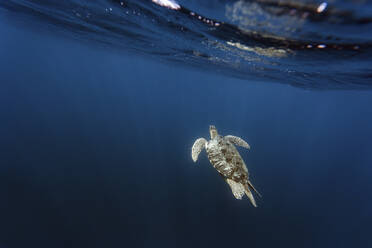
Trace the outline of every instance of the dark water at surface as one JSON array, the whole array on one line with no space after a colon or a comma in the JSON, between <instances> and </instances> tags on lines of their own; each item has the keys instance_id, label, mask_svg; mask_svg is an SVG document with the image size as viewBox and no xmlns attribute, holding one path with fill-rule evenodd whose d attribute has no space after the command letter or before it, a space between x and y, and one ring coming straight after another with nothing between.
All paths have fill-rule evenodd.
<instances>
[{"instance_id":1,"label":"dark water at surface","mask_svg":"<svg viewBox=\"0 0 372 248\"><path fill-rule=\"evenodd\" d=\"M309 89L371 89L371 72L370 59L372 55L372 5L370 1L354 1L342 0L326 2L314 1L274 1L268 0L246 1L225 1L221 0L199 1L182 1L172 9L157 5L149 0L134 1L106 0L95 1L75 0L62 1L44 0L14 0L0 2L0 12L10 18L22 20L28 23L35 23L51 32L90 42L96 42L112 49L148 56L173 64L177 64L248 80L268 81L287 84Z\"/></svg>"},{"instance_id":2,"label":"dark water at surface","mask_svg":"<svg viewBox=\"0 0 372 248\"><path fill-rule=\"evenodd\" d=\"M69 36L77 27L66 28L65 23L53 25L53 30L69 37L36 31L41 24L37 22L24 23L25 17L12 8L32 2L40 5L51 1L9 1L0 5L8 10L0 12L0 29L3 34L0 43L0 248L41 247L308 247L371 247L372 217L372 107L372 92L368 90L318 91L296 88L286 84L273 84L263 76L260 80L236 79L237 74L223 65L210 64L198 70L186 65L204 64L202 56L178 58L180 67L169 62L170 56L141 50L142 45L130 43L138 38L109 37L109 45L117 44L117 49L108 49L88 40L93 37L90 31L75 34L79 42ZM249 151L239 149L250 171L253 183L264 197L257 200L258 208L253 208L247 198L236 201L227 185L207 161L206 154L202 153L197 165L192 162L190 152L192 144L197 137L208 137L208 127L213 123L222 134L232 134L244 138L253 148ZM225 14L210 10L206 2L200 5L200 13L227 22ZM355 51L298 51L299 56L323 53L336 58ZM355 89L355 84L330 84L326 79L314 86L328 85L332 88ZM346 37L352 43L367 44L371 38L355 35ZM370 51L357 53L355 67L371 64L362 57ZM295 57L287 60L303 69L302 60ZM348 19L351 24L366 17L361 14ZM197 1L184 2L185 8L194 9ZM208 3L216 7L227 5L223 0ZM118 41L122 38L127 39L121 50ZM369 87L369 81L361 81L358 75L355 79ZM45 15L33 14L31 20L37 15L45 22ZM168 10L151 5L161 13ZM138 2L138 6L149 6L147 2ZM72 1L60 3L62 11L64 5ZM156 59L168 61L159 64ZM224 73L215 73L219 67ZM17 14L9 16L9 10ZM147 59L150 54L155 60ZM281 74L283 83L286 76ZM222 57L229 56L224 51Z\"/></svg>"}]
</instances>

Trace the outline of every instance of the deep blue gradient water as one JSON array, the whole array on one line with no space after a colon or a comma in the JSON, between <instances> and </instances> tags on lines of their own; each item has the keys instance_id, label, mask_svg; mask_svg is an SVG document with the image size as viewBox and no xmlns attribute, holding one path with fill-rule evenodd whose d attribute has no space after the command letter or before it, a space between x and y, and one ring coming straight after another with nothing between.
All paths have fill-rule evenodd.
<instances>
[{"instance_id":1,"label":"deep blue gradient water","mask_svg":"<svg viewBox=\"0 0 372 248\"><path fill-rule=\"evenodd\" d=\"M10 11L5 8L0 11L0 112L0 248L47 247L307 247L371 247L372 219L372 90L359 91L353 82L349 85L319 81L315 88L307 83L308 90L285 83L288 74L281 75L281 84L275 84L273 79L255 76L256 80L241 77L237 71L227 69L221 73L217 64L195 69L187 59L171 62L159 54L122 47L103 46L88 33L84 39L68 29L40 20L33 15ZM213 123L223 135L232 134L243 138L253 147L248 151L238 148L250 171L252 182L264 197L257 200L258 208L253 208L247 198L236 201L227 185L209 163L203 151L197 164L192 163L190 152L194 140L199 137L208 138L208 127ZM227 17L201 3L199 13L223 20ZM363 54L352 65L370 68L372 64ZM36 1L2 1L0 7ZM286 58L300 69L307 70L300 60ZM340 56L351 51L336 50L334 69ZM196 9L197 1L184 2L188 9ZM355 80L366 86L372 83L358 76ZM218 6L226 2L209 2ZM333 52L323 50L326 57ZM277 66L283 68L286 62ZM198 59L197 64L205 63Z\"/></svg>"}]
</instances>

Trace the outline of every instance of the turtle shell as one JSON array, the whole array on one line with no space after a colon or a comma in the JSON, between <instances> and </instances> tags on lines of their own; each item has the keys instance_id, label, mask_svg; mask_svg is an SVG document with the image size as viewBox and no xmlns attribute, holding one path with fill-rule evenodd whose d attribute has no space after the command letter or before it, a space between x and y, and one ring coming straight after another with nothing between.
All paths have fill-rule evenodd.
<instances>
[{"instance_id":1,"label":"turtle shell","mask_svg":"<svg viewBox=\"0 0 372 248\"><path fill-rule=\"evenodd\" d=\"M208 158L215 169L225 178L231 179L237 182L247 182L249 176L247 168L243 160L235 146L230 142L220 135L209 141L206 145L206 150Z\"/></svg>"}]
</instances>

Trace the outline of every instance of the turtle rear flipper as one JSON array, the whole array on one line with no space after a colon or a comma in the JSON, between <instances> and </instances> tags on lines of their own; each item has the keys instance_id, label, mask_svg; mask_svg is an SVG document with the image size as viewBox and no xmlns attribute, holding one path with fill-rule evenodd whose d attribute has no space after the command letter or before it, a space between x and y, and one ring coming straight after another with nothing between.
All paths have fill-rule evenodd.
<instances>
[{"instance_id":1,"label":"turtle rear flipper","mask_svg":"<svg viewBox=\"0 0 372 248\"><path fill-rule=\"evenodd\" d=\"M262 196L255 188L249 180L248 181L248 186L256 192L254 193L258 193L257 194L261 199L262 197Z\"/></svg>"},{"instance_id":2,"label":"turtle rear flipper","mask_svg":"<svg viewBox=\"0 0 372 248\"><path fill-rule=\"evenodd\" d=\"M248 185L245 185L245 193L251 202L254 207L257 207L257 205L252 193L249 189Z\"/></svg>"},{"instance_id":3,"label":"turtle rear flipper","mask_svg":"<svg viewBox=\"0 0 372 248\"><path fill-rule=\"evenodd\" d=\"M243 185L232 180L227 178L226 181L229 185L235 198L241 200L245 193L245 189Z\"/></svg>"}]
</instances>

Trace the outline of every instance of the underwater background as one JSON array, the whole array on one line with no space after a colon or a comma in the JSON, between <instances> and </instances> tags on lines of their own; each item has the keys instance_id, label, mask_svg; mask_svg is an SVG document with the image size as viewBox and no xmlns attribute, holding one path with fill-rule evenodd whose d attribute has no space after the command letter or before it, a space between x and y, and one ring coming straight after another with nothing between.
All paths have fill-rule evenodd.
<instances>
[{"instance_id":1,"label":"underwater background","mask_svg":"<svg viewBox=\"0 0 372 248\"><path fill-rule=\"evenodd\" d=\"M0 248L37 247L308 247L372 247L372 32L372 3L368 1L216 1L108 1L0 0ZM191 146L197 137L209 138L209 124L215 125L221 135L237 135L252 145L250 150L238 149L248 167L253 184L264 197L256 198L258 207L254 208L246 197L236 201L228 186L210 164L204 150L195 164L191 158Z\"/></svg>"}]
</instances>

